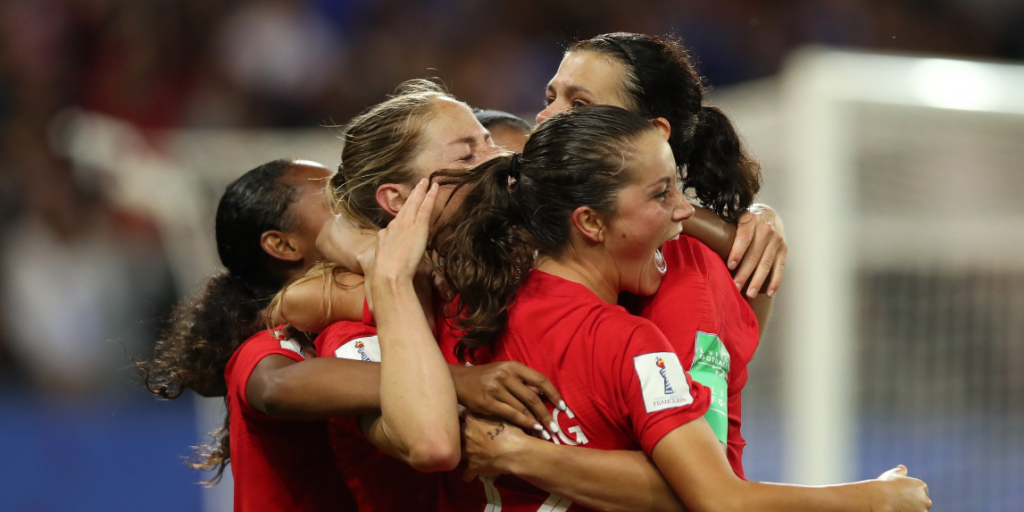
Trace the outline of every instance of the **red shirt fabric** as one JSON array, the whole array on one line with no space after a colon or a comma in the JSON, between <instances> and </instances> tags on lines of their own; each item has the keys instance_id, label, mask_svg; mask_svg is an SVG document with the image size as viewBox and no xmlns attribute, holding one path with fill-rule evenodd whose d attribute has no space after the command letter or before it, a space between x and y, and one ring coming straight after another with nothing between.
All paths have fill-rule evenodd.
<instances>
[{"instance_id":1,"label":"red shirt fabric","mask_svg":"<svg viewBox=\"0 0 1024 512\"><path fill-rule=\"evenodd\" d=\"M668 270L656 296L640 299L639 314L654 323L669 341L688 372L701 355L696 353L699 337L717 336L728 352L727 399L728 420L727 451L730 464L739 477L745 478L742 463L742 453L746 443L741 434L741 393L748 377L747 365L759 345L759 328L755 314L734 283L731 275L721 258L707 247L693 238L682 236L678 240L667 243L662 247Z\"/></svg>"},{"instance_id":2,"label":"red shirt fabric","mask_svg":"<svg viewBox=\"0 0 1024 512\"><path fill-rule=\"evenodd\" d=\"M344 481L355 497L361 512L431 511L437 507L440 479L438 475L418 472L402 461L390 457L371 444L363 434L357 417L343 417L329 420L330 444L337 466L343 474ZM337 322L327 327L314 341L319 357L334 357L375 362L380 362L380 350L376 327L357 322Z\"/></svg>"},{"instance_id":3,"label":"red shirt fabric","mask_svg":"<svg viewBox=\"0 0 1024 512\"><path fill-rule=\"evenodd\" d=\"M271 330L263 330L244 342L234 353L225 370L227 389L226 401L230 418L230 435L231 469L234 480L234 510L238 512L259 511L357 511L351 494L341 483L341 475L330 456L326 422L285 420L271 417L253 408L248 399L246 391L249 378L258 363L269 355L280 355L301 362L305 357L298 343L292 340L279 340Z\"/></svg>"},{"instance_id":4,"label":"red shirt fabric","mask_svg":"<svg viewBox=\"0 0 1024 512\"><path fill-rule=\"evenodd\" d=\"M630 314L622 307L606 303L584 286L537 270L532 270L509 310L508 328L493 348L493 360L516 360L546 375L560 392L570 411L551 410L561 432L553 433L553 442L609 450L643 450L649 455L660 440L671 431L702 416L708 409L710 396L704 387L690 380L665 337L651 322ZM541 490L517 478L506 475L463 484L460 470L444 475L443 510L478 511L500 504L502 511L587 510L564 499ZM456 338L442 334L442 350L451 363L456 363L450 346Z\"/></svg>"}]
</instances>

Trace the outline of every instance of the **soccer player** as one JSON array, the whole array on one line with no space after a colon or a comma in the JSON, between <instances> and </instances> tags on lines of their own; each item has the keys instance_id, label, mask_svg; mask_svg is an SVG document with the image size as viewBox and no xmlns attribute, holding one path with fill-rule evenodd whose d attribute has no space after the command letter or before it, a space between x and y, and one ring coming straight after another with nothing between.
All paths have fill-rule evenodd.
<instances>
[{"instance_id":1,"label":"soccer player","mask_svg":"<svg viewBox=\"0 0 1024 512\"><path fill-rule=\"evenodd\" d=\"M567 408L557 429L561 443L618 451L642 449L690 510L926 510L931 504L923 482L905 476L905 469L894 469L877 480L820 488L746 482L733 472L717 438L703 418L710 398L705 387L691 382L667 339L650 321L631 315L615 304L621 291L649 297L657 291L667 271L661 247L682 233L682 221L694 212L676 187L676 165L668 142L669 125L661 120L650 121L616 106L585 106L555 115L530 136L523 154L502 155L465 174L446 173L446 182L467 188L459 210L434 237L446 276L458 297L453 311L461 334L459 343L469 351L485 348L497 360L519 360L547 375L561 392ZM447 474L444 494L452 510L475 510L500 504L503 510L582 509L550 488L545 491L509 476L463 486ZM566 487L613 486L653 480L635 465L601 464L598 468L576 467L572 474L560 476ZM399 323L406 326L400 337L417 340L430 336L425 322L390 315L378 317L383 347L385 328L391 332L387 343L397 340ZM472 467L469 476L486 476L535 464L528 456ZM385 287L374 284L375 301L409 302L409 284L395 285L392 271ZM472 443L497 444L513 437L515 428L498 421L478 439L467 439L467 451ZM567 470L555 459L539 456L550 465L548 473ZM533 443L538 451L551 444L521 435L519 443ZM381 389L384 416L403 414L400 409L390 409ZM402 249L380 242L377 255ZM406 248L414 254L421 247L407 240ZM607 493L597 489L587 499ZM605 503L587 503L605 509Z\"/></svg>"},{"instance_id":2,"label":"soccer player","mask_svg":"<svg viewBox=\"0 0 1024 512\"><path fill-rule=\"evenodd\" d=\"M560 397L544 376L518 363L466 367L460 364L447 367L451 375L440 388L431 382L415 380L430 364L446 365L431 337L429 350L425 353L418 347L392 350L391 362L406 356L411 362L405 365L377 365L381 374L372 383L393 381L392 371L413 382L404 391L420 397L403 406L404 415L421 418L420 428L402 428L403 424L389 425L381 419L380 405L359 415L330 419L331 446L338 464L362 511L427 510L436 507L439 480L424 472L443 470L458 462L458 446L445 448L447 442L459 443L457 423L426 424L444 418L455 421L457 416L444 414L445 408L452 405L450 389L453 385L459 402L470 410L487 410L532 430L552 420L549 411L540 403L535 389L558 401ZM332 177L330 191L333 207L375 229L387 226L409 199L412 188L407 182L439 169L476 164L498 152L488 141L488 133L476 122L470 110L430 82L414 81L401 85L394 96L351 120L343 129L344 146L340 170ZM336 322L327 326L305 326L307 330L322 331L315 343L320 359L334 358L372 363L380 362L380 348L375 327L359 322ZM324 278L334 293L347 293L353 288L340 281L352 275L326 263L298 282L294 292L282 293L282 312L312 317L350 309L344 306L346 296L329 296L325 308L320 301ZM303 299L303 285L311 285L312 306L305 310L294 305L292 299ZM412 443L424 449L407 449Z\"/></svg>"},{"instance_id":3,"label":"soccer player","mask_svg":"<svg viewBox=\"0 0 1024 512\"><path fill-rule=\"evenodd\" d=\"M495 110L484 110L476 109L473 113L482 126L490 132L493 141L496 146L502 149L514 152L521 152L532 127L528 122L511 113Z\"/></svg>"},{"instance_id":4,"label":"soccer player","mask_svg":"<svg viewBox=\"0 0 1024 512\"><path fill-rule=\"evenodd\" d=\"M747 363L752 359L768 321L774 294L780 283L787 253L780 220L769 210L764 224L740 237L754 235L754 250L739 264L743 247L716 246L720 258L689 236L707 241L719 238L700 231L728 229L728 225L704 209L696 211L705 221L686 226L687 236L665 245L666 279L656 296L629 303L638 314L653 321L667 337L693 378L712 389L712 406L707 418L720 441L727 445L730 462L736 474L743 478L742 453L745 442L741 434L741 393L747 379ZM621 106L649 119L662 118L670 127L669 143L676 162L685 165L684 189L692 189L703 205L727 219L736 219L751 203L760 186L759 165L746 152L729 119L719 109L704 104L705 89L685 49L675 39L627 33L612 33L577 42L569 47L557 72L546 88L546 108L536 116L540 124L556 113L581 105L598 104ZM757 293L772 271L765 295ZM747 284L745 297L735 287Z\"/></svg>"},{"instance_id":5,"label":"soccer player","mask_svg":"<svg viewBox=\"0 0 1024 512\"><path fill-rule=\"evenodd\" d=\"M331 216L323 196L323 182L333 174L317 162L277 159L246 173L227 188L217 209L216 236L219 256L227 270L211 278L199 293L184 300L175 310L172 326L158 343L153 361L140 364L148 391L167 399L177 398L187 387L204 396L225 396L228 411L224 428L217 432L214 444L193 467L217 471L209 483L216 483L230 460L235 483L235 510L356 510L355 504L330 453L325 419L379 411L380 364L332 358L314 358L313 344L301 332L294 336L282 328L266 329L260 313L286 281L303 274L309 264L324 259L314 244L320 229ZM459 399L471 409L503 416L511 406L491 398L484 389L501 389L525 375L540 388L557 395L545 378L521 365L501 365L472 368L457 367L455 379L459 384ZM334 307L349 316L362 315L362 276L341 275L337 293L344 298ZM345 304L351 304L352 311L344 311Z\"/></svg>"},{"instance_id":6,"label":"soccer player","mask_svg":"<svg viewBox=\"0 0 1024 512\"><path fill-rule=\"evenodd\" d=\"M328 452L326 421L293 421L277 418L264 393L277 372L310 356L311 345L302 338L292 339L281 331L263 329L259 312L282 285L321 257L314 244L317 233L330 215L322 194L322 182L332 174L320 164L304 161L276 160L253 169L228 186L217 209L216 234L218 253L226 271L212 277L199 293L184 300L174 311L173 324L157 344L153 361L141 364L148 391L168 399L177 398L187 387L206 397L225 396L228 411L224 428L218 431L211 447L193 467L217 472L208 483L216 484L229 461L234 478L234 507L236 511L261 510L357 510L348 489L333 484L341 478Z\"/></svg>"},{"instance_id":7,"label":"soccer player","mask_svg":"<svg viewBox=\"0 0 1024 512\"><path fill-rule=\"evenodd\" d=\"M487 144L487 133L470 117L468 108L448 97L434 96L431 102L417 101L413 102L399 94L393 101L386 102L375 109L364 127L399 134L397 138L373 136L374 130L354 131L347 128L344 136L347 142L339 171L331 181L331 193L336 209L345 213L335 221L347 227L337 232L371 233L386 224L407 199L415 179L431 175L431 171L482 161L495 154L494 148ZM326 312L331 308L323 306L323 280L310 279L290 288L281 304L280 313L291 323L305 330L320 331L336 319ZM333 240L324 251L336 260L349 269L360 269L359 262L343 253L364 243L350 237L341 242ZM628 485L613 485L606 488L610 494L626 495L622 489ZM551 422L535 412L533 416L545 426ZM328 295L327 304L336 304L343 299ZM675 500L670 490L663 486L670 500ZM507 394L496 398L512 401ZM402 123L392 127L395 118ZM342 251L331 250L331 244ZM528 428L522 420L516 422Z\"/></svg>"}]
</instances>

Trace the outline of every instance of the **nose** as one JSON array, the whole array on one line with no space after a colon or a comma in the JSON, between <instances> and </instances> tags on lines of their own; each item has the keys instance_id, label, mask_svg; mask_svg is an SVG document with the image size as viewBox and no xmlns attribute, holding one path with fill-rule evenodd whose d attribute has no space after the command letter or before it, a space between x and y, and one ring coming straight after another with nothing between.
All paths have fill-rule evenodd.
<instances>
[{"instance_id":1,"label":"nose","mask_svg":"<svg viewBox=\"0 0 1024 512\"><path fill-rule=\"evenodd\" d=\"M537 124L542 124L553 114L552 109L553 104L549 105L543 110L537 114L536 118Z\"/></svg>"},{"instance_id":2,"label":"nose","mask_svg":"<svg viewBox=\"0 0 1024 512\"><path fill-rule=\"evenodd\" d=\"M538 125L543 123L552 116L568 108L560 99L557 99L552 102L543 110L537 114L536 118Z\"/></svg>"},{"instance_id":3,"label":"nose","mask_svg":"<svg viewBox=\"0 0 1024 512\"><path fill-rule=\"evenodd\" d=\"M689 203L681 192L677 192L674 196L676 199L676 206L673 212L673 220L679 222L688 219L694 215L695 211L694 206Z\"/></svg>"}]
</instances>

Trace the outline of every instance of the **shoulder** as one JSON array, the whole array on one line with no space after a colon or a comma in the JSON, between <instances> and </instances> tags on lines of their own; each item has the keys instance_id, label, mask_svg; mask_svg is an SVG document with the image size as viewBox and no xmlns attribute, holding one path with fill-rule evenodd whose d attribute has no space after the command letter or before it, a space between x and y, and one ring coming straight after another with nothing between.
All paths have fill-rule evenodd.
<instances>
[{"instance_id":1,"label":"shoulder","mask_svg":"<svg viewBox=\"0 0 1024 512\"><path fill-rule=\"evenodd\" d=\"M358 360L380 362L380 351L376 328L361 322L342 321L330 325L316 338L315 343L318 357L335 357Z\"/></svg>"},{"instance_id":2,"label":"shoulder","mask_svg":"<svg viewBox=\"0 0 1024 512\"><path fill-rule=\"evenodd\" d=\"M668 343L662 331L648 319L632 315L620 306L609 305L596 313L597 317L592 325L592 338L602 352L612 355L621 354L635 350L641 350L645 347L667 349Z\"/></svg>"},{"instance_id":3,"label":"shoulder","mask_svg":"<svg viewBox=\"0 0 1024 512\"><path fill-rule=\"evenodd\" d=\"M280 337L278 330L263 329L242 343L234 353L225 368L225 379L230 389L234 385L238 384L244 387L257 364L269 355L281 355L300 362L305 359L307 355L299 343L294 340Z\"/></svg>"},{"instance_id":4,"label":"shoulder","mask_svg":"<svg viewBox=\"0 0 1024 512\"><path fill-rule=\"evenodd\" d=\"M259 360L269 354L280 354L300 360L305 359L306 355L297 341L281 337L278 330L263 329L246 340L236 350L228 364L229 369L233 364L237 365L253 359Z\"/></svg>"}]
</instances>

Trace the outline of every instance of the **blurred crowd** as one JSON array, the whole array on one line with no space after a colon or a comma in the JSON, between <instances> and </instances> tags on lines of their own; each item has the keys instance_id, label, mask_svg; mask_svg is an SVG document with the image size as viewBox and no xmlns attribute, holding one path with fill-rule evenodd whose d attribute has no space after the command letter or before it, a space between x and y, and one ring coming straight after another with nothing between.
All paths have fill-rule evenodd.
<instances>
[{"instance_id":1,"label":"blurred crowd","mask_svg":"<svg viewBox=\"0 0 1024 512\"><path fill-rule=\"evenodd\" d=\"M62 395L87 393L115 385L116 369L125 367L125 351L144 355L176 295L155 223L144 216L118 208L51 146L52 118L68 107L78 107L127 120L144 131L183 127L299 127L339 123L379 100L404 78L438 76L457 96L475 106L503 109L532 116L541 107L544 85L560 61L560 47L575 39L612 31L678 34L697 56L701 71L716 87L772 75L796 46L812 43L876 50L1024 60L1024 3L1014 0L736 0L724 3L693 0L519 0L513 1L427 0L0 0L0 261L0 385L25 385Z\"/></svg>"}]
</instances>

